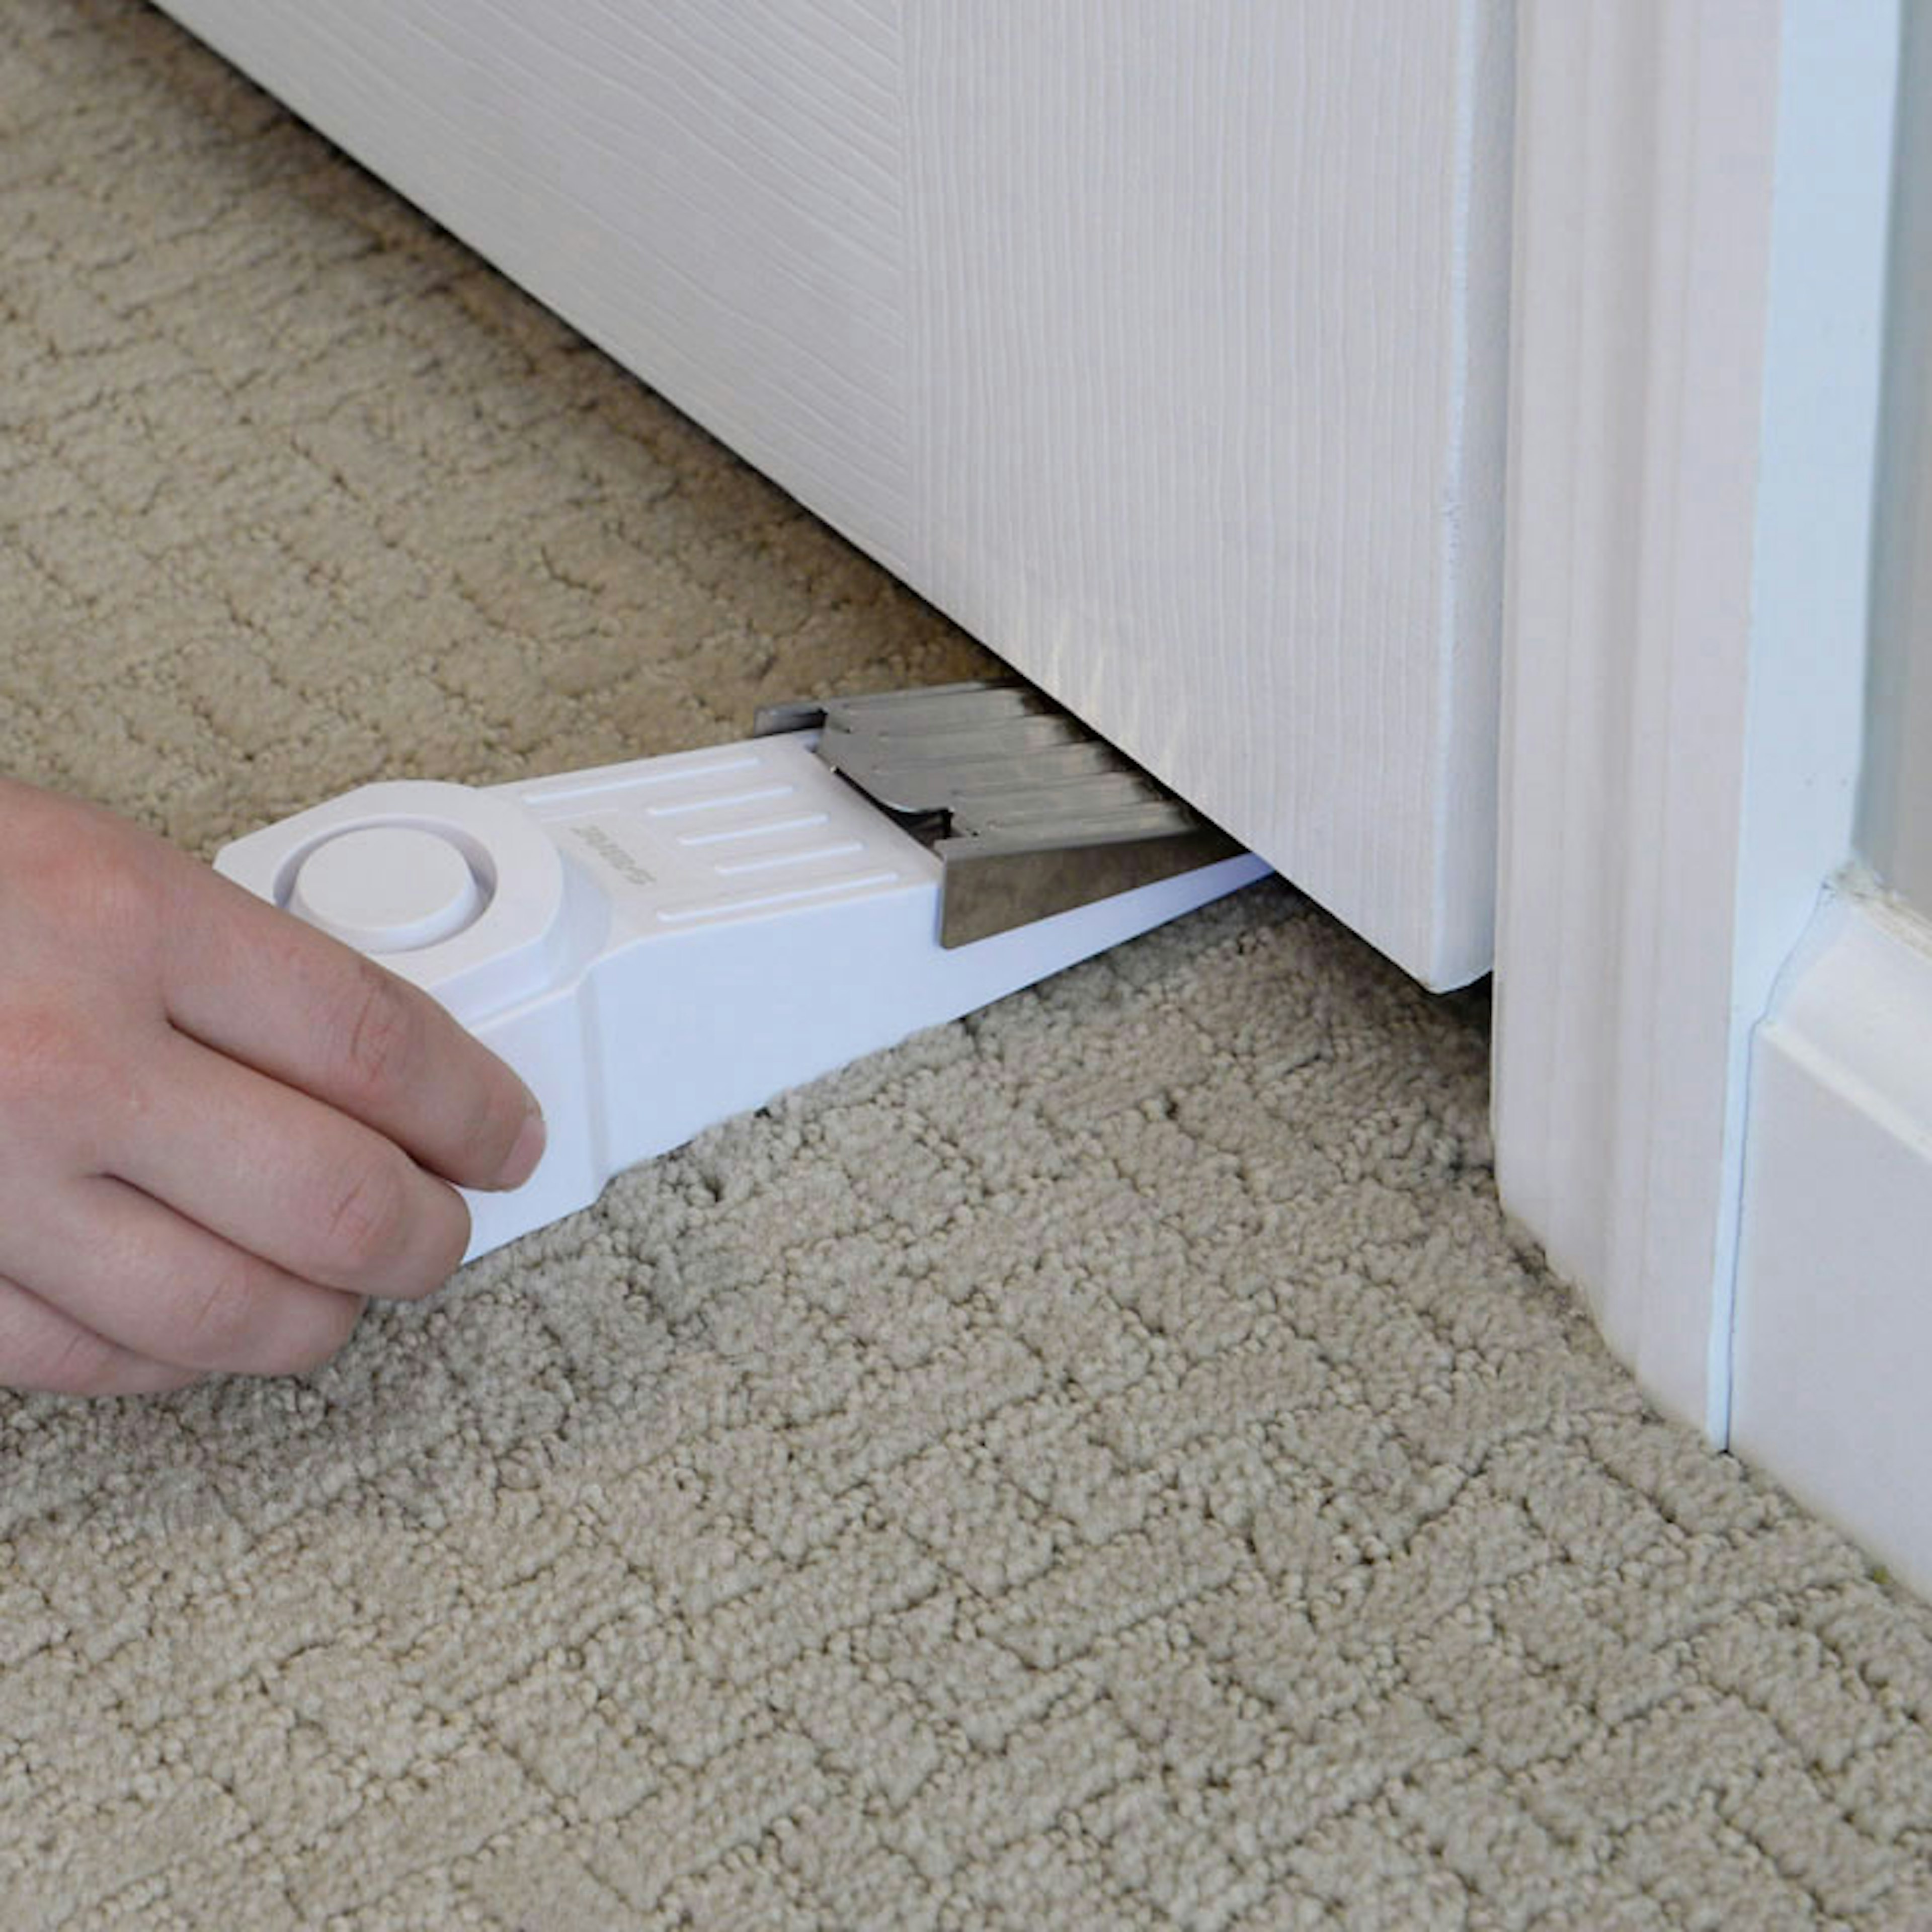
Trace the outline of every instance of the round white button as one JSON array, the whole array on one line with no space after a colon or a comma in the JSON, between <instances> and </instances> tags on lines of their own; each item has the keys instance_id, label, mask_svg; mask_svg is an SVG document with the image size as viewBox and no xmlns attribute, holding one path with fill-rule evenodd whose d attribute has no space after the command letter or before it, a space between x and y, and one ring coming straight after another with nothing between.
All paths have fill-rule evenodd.
<instances>
[{"instance_id":1,"label":"round white button","mask_svg":"<svg viewBox=\"0 0 1932 1932\"><path fill-rule=\"evenodd\" d=\"M485 896L462 851L446 837L419 827L389 825L362 828L339 833L312 851L302 862L290 895L290 910L320 928L368 953L399 952L425 946L463 931L482 911Z\"/></svg>"}]
</instances>

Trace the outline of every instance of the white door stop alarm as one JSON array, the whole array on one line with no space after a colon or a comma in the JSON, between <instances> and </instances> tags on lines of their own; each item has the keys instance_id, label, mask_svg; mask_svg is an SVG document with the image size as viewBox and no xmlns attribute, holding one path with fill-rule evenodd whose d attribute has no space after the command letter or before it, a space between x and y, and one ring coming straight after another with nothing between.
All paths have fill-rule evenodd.
<instances>
[{"instance_id":1,"label":"white door stop alarm","mask_svg":"<svg viewBox=\"0 0 1932 1932\"><path fill-rule=\"evenodd\" d=\"M544 1108L549 1142L536 1174L514 1194L470 1193L472 1258L595 1200L610 1176L849 1061L992 1001L1262 876L1268 868L1031 688L1004 683L950 686L762 713L752 740L486 789L418 780L372 784L230 844L214 861L222 874L370 956L428 992L523 1077Z\"/></svg>"}]
</instances>

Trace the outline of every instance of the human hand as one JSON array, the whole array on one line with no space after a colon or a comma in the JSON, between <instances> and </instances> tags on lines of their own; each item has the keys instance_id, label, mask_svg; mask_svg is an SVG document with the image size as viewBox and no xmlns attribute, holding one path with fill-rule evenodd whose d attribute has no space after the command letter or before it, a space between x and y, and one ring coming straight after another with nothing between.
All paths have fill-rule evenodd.
<instances>
[{"instance_id":1,"label":"human hand","mask_svg":"<svg viewBox=\"0 0 1932 1932\"><path fill-rule=\"evenodd\" d=\"M126 1394L174 1388L212 1371L292 1373L324 1361L348 1339L368 1296L424 1297L452 1273L468 1245L469 1211L453 1186L513 1187L527 1178L542 1151L542 1118L520 1081L423 993L317 931L262 902L148 832L97 807L0 779L0 1385L73 1393Z\"/></svg>"}]
</instances>

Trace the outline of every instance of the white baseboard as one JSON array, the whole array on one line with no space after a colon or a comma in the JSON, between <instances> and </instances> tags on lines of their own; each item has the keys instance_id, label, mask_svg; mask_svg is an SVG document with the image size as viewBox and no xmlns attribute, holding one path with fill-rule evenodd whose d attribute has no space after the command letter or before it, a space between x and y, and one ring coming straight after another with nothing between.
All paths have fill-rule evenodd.
<instances>
[{"instance_id":1,"label":"white baseboard","mask_svg":"<svg viewBox=\"0 0 1932 1932\"><path fill-rule=\"evenodd\" d=\"M1851 1534L1915 1588L1932 1588L1932 925L1868 892L1828 896L1754 1046L1734 1351L1732 1447Z\"/></svg>"}]
</instances>

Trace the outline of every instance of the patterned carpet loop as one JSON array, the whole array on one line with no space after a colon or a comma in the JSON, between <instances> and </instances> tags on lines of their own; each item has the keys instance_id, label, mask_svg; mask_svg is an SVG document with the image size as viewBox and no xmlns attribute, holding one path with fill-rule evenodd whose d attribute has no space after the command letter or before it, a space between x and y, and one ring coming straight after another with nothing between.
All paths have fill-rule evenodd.
<instances>
[{"instance_id":1,"label":"patterned carpet loop","mask_svg":"<svg viewBox=\"0 0 1932 1932\"><path fill-rule=\"evenodd\" d=\"M1270 884L782 1102L614 1184L599 1205L473 1267L429 1304L376 1310L336 1362L298 1382L220 1381L171 1398L92 1406L0 1396L0 1927L281 1928L1192 1928L1193 1932L1932 1926L1932 1617L1769 1484L1649 1414L1574 1300L1505 1224L1490 1171L1484 996L1431 1000L1284 886ZM379 776L498 781L736 736L761 701L945 681L986 668L971 643L138 0L0 0L0 769L107 802L196 850Z\"/></svg>"}]
</instances>

